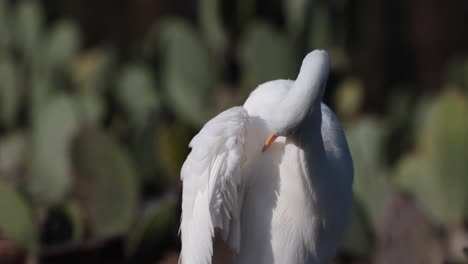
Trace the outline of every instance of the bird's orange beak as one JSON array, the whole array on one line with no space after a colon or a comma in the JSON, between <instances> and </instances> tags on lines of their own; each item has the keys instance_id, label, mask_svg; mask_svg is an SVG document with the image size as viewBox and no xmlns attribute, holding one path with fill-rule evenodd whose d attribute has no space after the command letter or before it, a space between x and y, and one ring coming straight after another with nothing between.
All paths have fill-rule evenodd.
<instances>
[{"instance_id":1,"label":"bird's orange beak","mask_svg":"<svg viewBox=\"0 0 468 264\"><path fill-rule=\"evenodd\" d=\"M279 136L273 135L275 134L270 134L265 143L262 149L262 152L266 151L272 144L276 139Z\"/></svg>"}]
</instances>

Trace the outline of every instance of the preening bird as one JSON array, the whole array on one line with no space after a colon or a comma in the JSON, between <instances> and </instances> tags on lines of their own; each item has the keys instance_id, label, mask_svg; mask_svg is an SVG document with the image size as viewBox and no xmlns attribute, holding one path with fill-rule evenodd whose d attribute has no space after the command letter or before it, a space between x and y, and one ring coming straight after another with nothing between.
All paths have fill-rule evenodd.
<instances>
[{"instance_id":1,"label":"preening bird","mask_svg":"<svg viewBox=\"0 0 468 264\"><path fill-rule=\"evenodd\" d=\"M213 255L225 252L221 263L262 264L324 264L330 262L341 242L352 204L353 164L343 129L334 113L322 102L330 67L330 58L324 50L314 50L305 57L296 80L276 80L259 85L250 95L244 105L228 109L211 119L191 141L189 145L192 149L181 169L181 178L183 182L182 215L180 230L182 245L179 264L208 264L213 262Z\"/></svg>"}]
</instances>

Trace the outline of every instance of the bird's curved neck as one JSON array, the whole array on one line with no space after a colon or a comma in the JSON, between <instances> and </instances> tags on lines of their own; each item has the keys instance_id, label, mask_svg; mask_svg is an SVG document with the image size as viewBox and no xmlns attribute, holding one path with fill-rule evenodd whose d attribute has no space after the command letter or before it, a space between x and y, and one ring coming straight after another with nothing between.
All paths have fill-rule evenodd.
<instances>
[{"instance_id":1,"label":"bird's curved neck","mask_svg":"<svg viewBox=\"0 0 468 264\"><path fill-rule=\"evenodd\" d=\"M312 76L305 74L301 74L289 91L285 99L279 104L275 117L282 125L282 130L289 131L297 127L306 120L315 106L320 104L323 92L323 80L317 80L313 81Z\"/></svg>"},{"instance_id":2,"label":"bird's curved neck","mask_svg":"<svg viewBox=\"0 0 468 264\"><path fill-rule=\"evenodd\" d=\"M311 110L306 117L303 123L293 136L294 142L300 150L300 154L304 173L307 177L306 182L312 190L312 184L317 181L321 181L326 179L328 171L328 163L324 144L321 129L322 119L320 106Z\"/></svg>"},{"instance_id":3,"label":"bird's curved neck","mask_svg":"<svg viewBox=\"0 0 468 264\"><path fill-rule=\"evenodd\" d=\"M323 149L323 142L321 131L322 117L320 103L318 106L314 105L312 109L308 112L304 120L301 125L293 135L293 137L298 145L300 147L304 149L309 148L314 148L314 150ZM319 148L320 145L322 148ZM317 151L313 151L314 153Z\"/></svg>"}]
</instances>

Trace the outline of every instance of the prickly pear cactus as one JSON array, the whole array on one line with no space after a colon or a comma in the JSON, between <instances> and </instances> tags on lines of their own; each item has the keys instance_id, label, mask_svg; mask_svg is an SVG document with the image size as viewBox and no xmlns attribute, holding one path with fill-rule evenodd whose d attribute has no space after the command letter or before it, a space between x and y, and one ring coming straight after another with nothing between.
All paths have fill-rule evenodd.
<instances>
[{"instance_id":1,"label":"prickly pear cactus","mask_svg":"<svg viewBox=\"0 0 468 264\"><path fill-rule=\"evenodd\" d=\"M170 103L169 105L178 117L186 122L196 126L200 126L208 120L210 100L214 88L217 83L217 69L207 49L192 26L183 20L174 18L163 21L157 26L158 38L163 67L161 73L163 86Z\"/></svg>"},{"instance_id":2,"label":"prickly pear cactus","mask_svg":"<svg viewBox=\"0 0 468 264\"><path fill-rule=\"evenodd\" d=\"M446 223L460 223L468 217L466 204L468 200L468 193L466 192L468 167L468 124L466 120L468 113L468 102L466 97L459 92L453 90L447 92L436 98L426 114L420 130L416 136L418 142L414 154L400 162L398 182L405 188L415 194L428 211L432 213L436 221Z\"/></svg>"},{"instance_id":3,"label":"prickly pear cactus","mask_svg":"<svg viewBox=\"0 0 468 264\"><path fill-rule=\"evenodd\" d=\"M20 246L28 249L35 250L38 244L37 226L34 220L32 212L24 197L11 185L0 181L0 213L0 233L5 237L12 240Z\"/></svg>"},{"instance_id":4,"label":"prickly pear cactus","mask_svg":"<svg viewBox=\"0 0 468 264\"><path fill-rule=\"evenodd\" d=\"M74 102L68 95L62 94L51 98L49 103L36 115L36 119L33 122L33 127L31 137L31 150L29 166L26 181L26 186L28 191L35 201L42 204L51 205L58 203L66 196L70 189L72 182L72 171L70 157L71 145L72 141L80 126L80 121L78 117Z\"/></svg>"},{"instance_id":5,"label":"prickly pear cactus","mask_svg":"<svg viewBox=\"0 0 468 264\"><path fill-rule=\"evenodd\" d=\"M73 164L77 169L75 191L78 195L83 207L86 208L86 213L91 223L91 229L97 238L106 238L126 233L132 225L139 201L139 178L132 161L122 147L105 133L97 129L90 128L80 133L75 144L73 158Z\"/></svg>"}]
</instances>

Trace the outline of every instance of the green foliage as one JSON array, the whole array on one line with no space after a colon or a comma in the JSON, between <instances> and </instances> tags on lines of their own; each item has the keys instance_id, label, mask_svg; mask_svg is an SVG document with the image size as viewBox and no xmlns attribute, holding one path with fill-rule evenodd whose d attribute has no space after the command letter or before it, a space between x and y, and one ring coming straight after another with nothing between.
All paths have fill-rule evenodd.
<instances>
[{"instance_id":1,"label":"green foliage","mask_svg":"<svg viewBox=\"0 0 468 264\"><path fill-rule=\"evenodd\" d=\"M81 241L84 238L85 234L85 226L84 217L83 213L82 208L79 203L74 201L69 201L71 202L67 202L63 207L63 210L68 217L68 219L70 222L72 231L72 235L71 240L75 242Z\"/></svg>"},{"instance_id":2,"label":"green foliage","mask_svg":"<svg viewBox=\"0 0 468 264\"><path fill-rule=\"evenodd\" d=\"M346 252L357 256L364 257L370 255L373 241L372 233L373 231L366 220L363 210L359 203L355 202L344 237L341 247L342 250Z\"/></svg>"},{"instance_id":3,"label":"green foliage","mask_svg":"<svg viewBox=\"0 0 468 264\"><path fill-rule=\"evenodd\" d=\"M386 124L378 119L370 117L365 117L353 121L349 123L346 129L346 133L354 164L354 207L344 240L342 246L343 250L354 255L362 257L368 256L371 252L376 233L384 219L384 211L389 201L392 192L394 188L389 179L389 173L383 161L382 151L387 136L386 132L387 128ZM348 96L347 92L339 91L338 96ZM350 111L356 111L357 106L351 105ZM337 100L343 103L344 99L337 98Z\"/></svg>"},{"instance_id":4,"label":"green foliage","mask_svg":"<svg viewBox=\"0 0 468 264\"><path fill-rule=\"evenodd\" d=\"M76 84L78 91L96 93L98 94L104 92L108 88L109 82L115 76L113 76L116 64L116 55L113 49L109 48L94 48L96 49L86 51L77 58L73 65L73 69L71 73L74 84Z\"/></svg>"},{"instance_id":5,"label":"green foliage","mask_svg":"<svg viewBox=\"0 0 468 264\"><path fill-rule=\"evenodd\" d=\"M7 54L6 49L10 44L12 40L12 38L10 30L11 27L10 22L11 9L7 1L3 0L1 0L0 3L0 59Z\"/></svg>"},{"instance_id":6,"label":"green foliage","mask_svg":"<svg viewBox=\"0 0 468 264\"><path fill-rule=\"evenodd\" d=\"M27 190L34 199L35 202L51 205L60 202L67 194L71 186L71 178L70 145L80 126L80 122L75 107L73 99L66 95L63 94L52 97L47 105L38 113L33 121L33 126L31 136L30 168L26 180Z\"/></svg>"},{"instance_id":7,"label":"green foliage","mask_svg":"<svg viewBox=\"0 0 468 264\"><path fill-rule=\"evenodd\" d=\"M128 115L131 121L135 127L142 129L149 120L150 114L158 109L159 102L155 92L155 83L150 71L142 65L127 65L125 68L121 69L117 83L117 98L119 102Z\"/></svg>"},{"instance_id":8,"label":"green foliage","mask_svg":"<svg viewBox=\"0 0 468 264\"><path fill-rule=\"evenodd\" d=\"M172 124L167 124L161 127L158 134L158 158L159 156L162 169L168 177L168 180L173 183L180 181L180 169L184 161L190 150L188 147L189 142L193 136L192 132L190 128L180 123L176 123Z\"/></svg>"},{"instance_id":9,"label":"green foliage","mask_svg":"<svg viewBox=\"0 0 468 264\"><path fill-rule=\"evenodd\" d=\"M15 19L14 21L15 29L13 33L15 36L15 44L22 49L21 51L26 60L30 61L33 63L39 63L37 50L40 48L41 33L44 26L44 17L42 9L38 2L33 0L28 0L26 1L21 1L16 5Z\"/></svg>"},{"instance_id":10,"label":"green foliage","mask_svg":"<svg viewBox=\"0 0 468 264\"><path fill-rule=\"evenodd\" d=\"M21 101L23 93L23 88L21 85L21 73L20 69L10 57L4 56L0 61L0 103L0 123L6 127L12 127L17 119L19 108Z\"/></svg>"},{"instance_id":11,"label":"green foliage","mask_svg":"<svg viewBox=\"0 0 468 264\"><path fill-rule=\"evenodd\" d=\"M216 67L206 48L202 43L195 30L186 22L180 19L169 19L160 23L157 28L158 35L160 41L163 67L162 72L163 84L172 108L179 118L191 124L199 126L206 122L209 112L207 108L209 104L213 89L217 83L216 77L218 76Z\"/></svg>"},{"instance_id":12,"label":"green foliage","mask_svg":"<svg viewBox=\"0 0 468 264\"><path fill-rule=\"evenodd\" d=\"M107 110L107 105L103 95L113 79L115 64L115 56L112 50L96 49L88 52L78 57L78 59L74 62L71 79L76 86L77 98L77 107L79 108L80 118L84 120L85 122L98 124L104 116Z\"/></svg>"},{"instance_id":13,"label":"green foliage","mask_svg":"<svg viewBox=\"0 0 468 264\"><path fill-rule=\"evenodd\" d=\"M434 222L448 228L468 220L468 181L467 100L463 92L468 90L468 60L460 55L448 67L444 89L452 87L452 91L439 95L411 97L409 93L392 91L387 99L387 116L372 117L364 116L367 84L359 75L359 69L350 70L346 17L340 18L341 10L347 1L282 0L285 18L283 26L274 19L256 16L258 1L240 0L233 5L231 22L221 14L223 0L203 0L198 2L197 24L175 17L160 19L146 39L143 49L124 53L110 46L102 46L84 50L82 45L88 41L80 32L79 24L71 20L46 20L40 0L0 1L0 155L0 212L10 212L0 215L0 233L24 247L34 249L39 246L37 229L50 212L58 208L73 228L69 242L82 243L87 240L103 240L116 236L126 239L128 253L132 254L154 242L164 244L178 224L176 193L180 184L180 169L189 151L188 143L198 129L216 113L242 101L258 84L275 79L295 79L304 52L317 48L327 49L332 59L332 75L328 91L338 84L332 105L344 122L355 167L355 206L343 245L345 252L362 257L370 256L391 195L402 189L415 197ZM396 138L407 143L415 142L413 150L391 153L390 139L396 132L405 134ZM140 203L152 205L142 211ZM362 63L353 61L353 66Z\"/></svg>"},{"instance_id":14,"label":"green foliage","mask_svg":"<svg viewBox=\"0 0 468 264\"><path fill-rule=\"evenodd\" d=\"M20 182L22 173L25 163L27 147L26 137L23 133L17 132L13 132L8 135L0 139L0 180L11 183L16 183Z\"/></svg>"},{"instance_id":15,"label":"green foliage","mask_svg":"<svg viewBox=\"0 0 468 264\"><path fill-rule=\"evenodd\" d=\"M221 9L220 5L221 1L219 0L201 0L199 5L199 18L201 27L201 31L204 38L208 44L210 48L218 54L222 53L226 47L228 41L228 37L223 27L220 13Z\"/></svg>"},{"instance_id":16,"label":"green foliage","mask_svg":"<svg viewBox=\"0 0 468 264\"><path fill-rule=\"evenodd\" d=\"M12 240L20 246L34 251L38 244L37 229L30 207L20 193L13 186L0 181L0 211L2 212L0 215L0 233L7 238Z\"/></svg>"},{"instance_id":17,"label":"green foliage","mask_svg":"<svg viewBox=\"0 0 468 264\"><path fill-rule=\"evenodd\" d=\"M256 1L254 0L240 0L236 1L236 7L234 11L236 12L236 23L238 27L243 28L247 26L251 21L251 20L255 18Z\"/></svg>"},{"instance_id":18,"label":"green foliage","mask_svg":"<svg viewBox=\"0 0 468 264\"><path fill-rule=\"evenodd\" d=\"M271 25L266 22L255 22L249 26L240 41L238 54L242 72L242 77L241 86L244 91L250 91L260 84L271 80L280 79L294 79L298 67L296 63L294 49L290 40L285 34L276 29Z\"/></svg>"},{"instance_id":19,"label":"green foliage","mask_svg":"<svg viewBox=\"0 0 468 264\"><path fill-rule=\"evenodd\" d=\"M340 14L340 6L336 7L337 3L327 3L320 1L314 1L311 5L310 23L307 29L307 50L320 49L325 49L330 54L331 60L331 68L338 71L345 71L349 70L349 53L345 51L346 43L346 38L345 31L341 22L336 20L337 18L336 14ZM337 24L341 24L341 27L336 27Z\"/></svg>"},{"instance_id":20,"label":"green foliage","mask_svg":"<svg viewBox=\"0 0 468 264\"><path fill-rule=\"evenodd\" d=\"M468 124L466 121L468 114L468 102L464 96L455 92L449 93L439 98L435 103L431 119L428 123L426 130L432 137L433 141L433 155L435 168L439 178L443 193L446 198L446 206L448 207L449 217L453 217L455 221L463 221L463 218L468 216L464 211L465 204L468 202L468 194L465 187L468 186L468 178L466 177L468 170L468 140L463 140L468 134Z\"/></svg>"},{"instance_id":21,"label":"green foliage","mask_svg":"<svg viewBox=\"0 0 468 264\"><path fill-rule=\"evenodd\" d=\"M343 81L337 89L336 93L334 95L334 103L336 106L336 111L342 120L349 120L357 115L361 109L363 102L363 85L359 79L353 78L348 78Z\"/></svg>"},{"instance_id":22,"label":"green foliage","mask_svg":"<svg viewBox=\"0 0 468 264\"><path fill-rule=\"evenodd\" d=\"M450 85L454 85L466 92L468 91L468 60L467 55L457 54L448 60L447 66L444 73L445 81Z\"/></svg>"},{"instance_id":23,"label":"green foliage","mask_svg":"<svg viewBox=\"0 0 468 264\"><path fill-rule=\"evenodd\" d=\"M103 98L99 95L97 91L90 89L85 89L80 91L75 98L76 100L76 106L78 110L80 118L83 122L90 123L97 123L101 120L104 115L106 108L105 102L104 102Z\"/></svg>"},{"instance_id":24,"label":"green foliage","mask_svg":"<svg viewBox=\"0 0 468 264\"><path fill-rule=\"evenodd\" d=\"M83 202L89 218L91 222L91 228L96 237L101 238L106 238L126 233L133 222L138 205L139 199L139 178L135 170L134 165L123 148L111 137L99 130L95 129L87 129L78 136L75 146L74 155L74 165L77 169L76 184L77 191Z\"/></svg>"},{"instance_id":25,"label":"green foliage","mask_svg":"<svg viewBox=\"0 0 468 264\"><path fill-rule=\"evenodd\" d=\"M389 205L389 199L396 190L402 190L412 195L433 223L446 227L457 226L467 219L467 195L468 147L467 142L468 126L465 120L468 113L468 103L465 95L461 93L461 89L451 89L437 97L422 96L412 107L409 95L402 92L392 93L389 99L388 118L355 118L359 100L355 98L354 90L343 85L336 95L335 100L339 112L347 121L347 135L355 166L355 178L354 187L358 214L353 215L347 232L343 247L347 251L359 256L370 254L368 246L374 244L369 238L369 230L364 229L370 221L371 231L374 235L378 233L384 220L384 211ZM415 141L413 150L398 157L395 168L389 168L385 162L390 150L388 137L399 129L404 133L398 140Z\"/></svg>"},{"instance_id":26,"label":"green foliage","mask_svg":"<svg viewBox=\"0 0 468 264\"><path fill-rule=\"evenodd\" d=\"M310 7L310 1L304 0L290 0L288 1L283 1L288 30L290 32L294 35L300 34L304 29L305 24L310 21L306 21L306 16L307 8Z\"/></svg>"},{"instance_id":27,"label":"green foliage","mask_svg":"<svg viewBox=\"0 0 468 264\"><path fill-rule=\"evenodd\" d=\"M45 51L44 49L45 60L41 62L51 70L69 69L71 66L71 61L77 56L80 46L80 36L78 27L73 22L64 20L57 23L53 26L47 34L47 39L45 42Z\"/></svg>"},{"instance_id":28,"label":"green foliage","mask_svg":"<svg viewBox=\"0 0 468 264\"><path fill-rule=\"evenodd\" d=\"M434 166L430 161L424 159L421 155L414 154L412 155L408 155L400 160L396 171L395 182L398 187L410 193L417 198L418 201L429 215L436 223L443 224L449 224L446 222L447 212L445 206L443 194L439 189L439 185Z\"/></svg>"},{"instance_id":29,"label":"green foliage","mask_svg":"<svg viewBox=\"0 0 468 264\"><path fill-rule=\"evenodd\" d=\"M381 151L383 147L385 136L385 124L373 118L364 118L354 122L347 128L346 133L354 162L354 189L356 200L363 205L366 216L375 230L382 221L383 213L384 208L388 201L389 195L391 191L391 186L388 180L388 172L382 160Z\"/></svg>"},{"instance_id":30,"label":"green foliage","mask_svg":"<svg viewBox=\"0 0 468 264\"><path fill-rule=\"evenodd\" d=\"M159 245L164 245L165 239L174 235L170 233L176 230L176 226L178 226L176 214L177 204L175 197L166 197L154 205L149 208L132 229L127 240L127 252L132 255L139 249L143 247L145 243L155 244L156 240Z\"/></svg>"},{"instance_id":31,"label":"green foliage","mask_svg":"<svg viewBox=\"0 0 468 264\"><path fill-rule=\"evenodd\" d=\"M311 17L312 19L311 26L308 33L309 41L309 46L315 48L329 48L332 43L332 39L331 20L329 11L327 5L321 4L316 4L313 9Z\"/></svg>"},{"instance_id":32,"label":"green foliage","mask_svg":"<svg viewBox=\"0 0 468 264\"><path fill-rule=\"evenodd\" d=\"M468 142L465 138L468 134L468 125L465 120L468 113L468 103L464 95L454 91L449 91L435 100L431 106L416 137L418 141L416 154L401 161L399 167L400 174L399 183L415 195L432 215L436 221L446 223L459 223L468 217L467 209L465 204L468 200L466 189L468 182L466 175L468 171Z\"/></svg>"}]
</instances>

